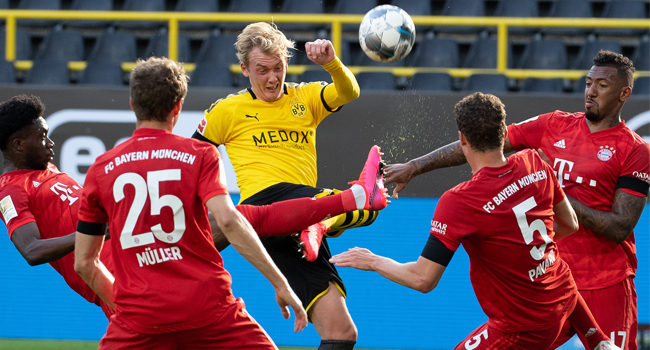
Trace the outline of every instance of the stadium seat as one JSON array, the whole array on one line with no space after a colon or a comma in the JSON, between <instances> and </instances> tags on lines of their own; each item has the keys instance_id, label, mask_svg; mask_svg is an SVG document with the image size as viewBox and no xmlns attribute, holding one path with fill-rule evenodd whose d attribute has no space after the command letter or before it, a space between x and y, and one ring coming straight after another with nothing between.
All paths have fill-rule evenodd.
<instances>
[{"instance_id":1,"label":"stadium seat","mask_svg":"<svg viewBox=\"0 0 650 350\"><path fill-rule=\"evenodd\" d=\"M586 86L586 76L587 75L583 76L579 79L574 82L573 87L573 93L576 94L580 94L584 95Z\"/></svg>"},{"instance_id":2,"label":"stadium seat","mask_svg":"<svg viewBox=\"0 0 650 350\"><path fill-rule=\"evenodd\" d=\"M17 9L24 10L60 10L62 6L61 0L20 0ZM37 20L25 19L20 19L17 21L18 25L27 26L52 27L57 21L35 19Z\"/></svg>"},{"instance_id":3,"label":"stadium seat","mask_svg":"<svg viewBox=\"0 0 650 350\"><path fill-rule=\"evenodd\" d=\"M4 59L0 59L0 83L15 83L16 79L14 65L12 62L5 61Z\"/></svg>"},{"instance_id":4,"label":"stadium seat","mask_svg":"<svg viewBox=\"0 0 650 350\"><path fill-rule=\"evenodd\" d=\"M231 35L223 34L221 35L211 35L203 41L200 50L196 59L196 63L203 62L213 62L223 64L235 64L239 63L236 55L237 51L234 45L237 39L236 35Z\"/></svg>"},{"instance_id":5,"label":"stadium seat","mask_svg":"<svg viewBox=\"0 0 650 350\"><path fill-rule=\"evenodd\" d=\"M35 56L35 60L43 60L64 62L71 61L84 61L84 52L83 39L80 33L72 30L63 30L58 27L48 32L40 46Z\"/></svg>"},{"instance_id":6,"label":"stadium seat","mask_svg":"<svg viewBox=\"0 0 650 350\"><path fill-rule=\"evenodd\" d=\"M647 14L646 9L646 2L633 0L611 0L606 2L602 15L605 18L618 18L641 19L645 19ZM648 31L641 29L619 28L598 28L595 33L602 35L625 35L630 36L639 35Z\"/></svg>"},{"instance_id":7,"label":"stadium seat","mask_svg":"<svg viewBox=\"0 0 650 350\"><path fill-rule=\"evenodd\" d=\"M445 73L415 73L409 80L407 87L408 90L425 90L448 91L452 91L452 80L450 75Z\"/></svg>"},{"instance_id":8,"label":"stadium seat","mask_svg":"<svg viewBox=\"0 0 650 350\"><path fill-rule=\"evenodd\" d=\"M575 62L572 67L572 69L582 70L591 68L593 64L593 58L597 55L600 50L607 50L612 51L617 53L621 53L622 49L620 43L615 41L603 41L598 40L594 41L588 41L581 47Z\"/></svg>"},{"instance_id":9,"label":"stadium seat","mask_svg":"<svg viewBox=\"0 0 650 350\"><path fill-rule=\"evenodd\" d=\"M216 62L208 62L205 61L197 63L195 68L191 75L189 83L190 87L232 87L232 76L230 71L228 65L221 64Z\"/></svg>"},{"instance_id":10,"label":"stadium seat","mask_svg":"<svg viewBox=\"0 0 650 350\"><path fill-rule=\"evenodd\" d=\"M463 65L464 68L474 68L497 69L497 54L498 44L496 39L492 38L478 38L470 47ZM508 68L514 68L514 57L512 47L509 42L507 51L508 59Z\"/></svg>"},{"instance_id":11,"label":"stadium seat","mask_svg":"<svg viewBox=\"0 0 650 350\"><path fill-rule=\"evenodd\" d=\"M496 74L475 74L468 77L463 83L462 91L482 92L491 93L508 92L508 81L506 75Z\"/></svg>"},{"instance_id":12,"label":"stadium seat","mask_svg":"<svg viewBox=\"0 0 650 350\"><path fill-rule=\"evenodd\" d=\"M219 12L219 0L179 0L176 5L175 10L177 12L189 12L210 13ZM179 25L181 28L190 29L206 29L217 26L217 22L180 22Z\"/></svg>"},{"instance_id":13,"label":"stadium seat","mask_svg":"<svg viewBox=\"0 0 650 350\"><path fill-rule=\"evenodd\" d=\"M431 16L433 12L432 13L431 1L427 0L392 0L391 3L393 5L401 8L411 16ZM416 28L416 32L423 33L432 29L432 27L419 25ZM368 8L366 11L370 10L372 8Z\"/></svg>"},{"instance_id":14,"label":"stadium seat","mask_svg":"<svg viewBox=\"0 0 650 350\"><path fill-rule=\"evenodd\" d=\"M374 61L369 57L361 50L360 50L357 55L355 59L353 59L353 65L360 66L383 67L402 67L406 64L404 59L394 62L387 63Z\"/></svg>"},{"instance_id":15,"label":"stadium seat","mask_svg":"<svg viewBox=\"0 0 650 350\"><path fill-rule=\"evenodd\" d=\"M455 68L459 67L459 51L458 46L455 40L439 38L434 37L429 39L424 39L417 43L413 50L415 50L406 58L408 66L421 67L446 67Z\"/></svg>"},{"instance_id":16,"label":"stadium seat","mask_svg":"<svg viewBox=\"0 0 650 350\"><path fill-rule=\"evenodd\" d=\"M643 96L646 98L650 98L650 77L645 76L647 77L639 77L634 81L634 85L632 95L637 96Z\"/></svg>"},{"instance_id":17,"label":"stadium seat","mask_svg":"<svg viewBox=\"0 0 650 350\"><path fill-rule=\"evenodd\" d=\"M550 93L563 93L563 81L561 78L551 79L526 78L523 83L522 91L527 92Z\"/></svg>"},{"instance_id":18,"label":"stadium seat","mask_svg":"<svg viewBox=\"0 0 650 350\"><path fill-rule=\"evenodd\" d=\"M9 9L10 7L10 5L9 0L0 0L0 9Z\"/></svg>"},{"instance_id":19,"label":"stadium seat","mask_svg":"<svg viewBox=\"0 0 650 350\"><path fill-rule=\"evenodd\" d=\"M89 61L85 69L81 74L81 78L79 80L79 84L120 86L123 85L123 72L120 63L105 61Z\"/></svg>"},{"instance_id":20,"label":"stadium seat","mask_svg":"<svg viewBox=\"0 0 650 350\"><path fill-rule=\"evenodd\" d=\"M291 64L309 65L314 63L310 60L308 58L305 51L304 43L296 43L296 49L294 52L294 56L291 60ZM348 40L342 39L341 44L341 51L336 53L336 54L344 65L350 65L351 63L350 44Z\"/></svg>"},{"instance_id":21,"label":"stadium seat","mask_svg":"<svg viewBox=\"0 0 650 350\"><path fill-rule=\"evenodd\" d=\"M280 13L296 14L323 14L325 11L323 0L283 0L280 10ZM313 31L315 32L325 28L325 24L297 23L277 23L278 28L283 31Z\"/></svg>"},{"instance_id":22,"label":"stadium seat","mask_svg":"<svg viewBox=\"0 0 650 350\"><path fill-rule=\"evenodd\" d=\"M229 6L228 4L227 12L242 13L272 13L272 0L238 0L236 1L230 1ZM219 24L220 28L228 30L240 31L250 22L226 22Z\"/></svg>"},{"instance_id":23,"label":"stadium seat","mask_svg":"<svg viewBox=\"0 0 650 350\"><path fill-rule=\"evenodd\" d=\"M593 17L592 7L590 0L556 0L552 2L548 17L573 18L589 18ZM586 29L580 28L569 28L555 27L553 28L549 28L543 29L543 32L548 34L571 35L583 35L587 32L594 31L590 28Z\"/></svg>"},{"instance_id":24,"label":"stadium seat","mask_svg":"<svg viewBox=\"0 0 650 350\"><path fill-rule=\"evenodd\" d=\"M125 11L148 12L158 12L165 11L165 0L125 0L122 10ZM166 25L168 22L158 21L121 21L116 23L117 26L131 29L148 28L157 28Z\"/></svg>"},{"instance_id":25,"label":"stadium seat","mask_svg":"<svg viewBox=\"0 0 650 350\"><path fill-rule=\"evenodd\" d=\"M483 0L446 0L441 16L456 16L479 17L485 17L486 15L485 8ZM456 33L477 33L484 30L484 27L468 26L436 26L433 30L437 32Z\"/></svg>"},{"instance_id":26,"label":"stadium seat","mask_svg":"<svg viewBox=\"0 0 650 350\"><path fill-rule=\"evenodd\" d=\"M494 15L496 17L512 17L535 18L539 17L538 4L536 0L500 0L497 6ZM534 32L539 31L539 28L525 27L508 27L508 34L531 34Z\"/></svg>"},{"instance_id":27,"label":"stadium seat","mask_svg":"<svg viewBox=\"0 0 650 350\"><path fill-rule=\"evenodd\" d=\"M68 85L70 84L68 67L66 62L54 60L36 59L33 62L32 68L26 73L25 84L36 84L59 85Z\"/></svg>"},{"instance_id":28,"label":"stadium seat","mask_svg":"<svg viewBox=\"0 0 650 350\"><path fill-rule=\"evenodd\" d=\"M133 33L124 31L115 31L114 28L108 28L101 34L95 43L93 48L89 56L88 61L117 63L126 62L133 62L137 59L136 42L135 36Z\"/></svg>"},{"instance_id":29,"label":"stadium seat","mask_svg":"<svg viewBox=\"0 0 650 350\"><path fill-rule=\"evenodd\" d=\"M377 6L377 0L356 0L352 1L348 0L338 0L335 5L333 12L335 14L359 14L364 15L371 9ZM342 24L342 30L345 31L358 32L359 28L359 24Z\"/></svg>"},{"instance_id":30,"label":"stadium seat","mask_svg":"<svg viewBox=\"0 0 650 350\"><path fill-rule=\"evenodd\" d=\"M113 0L74 0L71 6L70 10L89 11L112 11L114 6ZM104 27L109 25L109 22L102 21L86 20L70 20L65 22L65 25L69 27Z\"/></svg>"},{"instance_id":31,"label":"stadium seat","mask_svg":"<svg viewBox=\"0 0 650 350\"><path fill-rule=\"evenodd\" d=\"M540 39L538 40L533 40L527 44L519 63L519 68L524 69L568 69L568 60L566 47L563 41L556 39Z\"/></svg>"},{"instance_id":32,"label":"stadium seat","mask_svg":"<svg viewBox=\"0 0 650 350\"><path fill-rule=\"evenodd\" d=\"M647 41L641 41L640 45L636 48L632 57L633 62L636 69L637 70L650 71L650 42L646 40Z\"/></svg>"},{"instance_id":33,"label":"stadium seat","mask_svg":"<svg viewBox=\"0 0 650 350\"><path fill-rule=\"evenodd\" d=\"M15 52L15 60L32 60L32 50L31 39L27 31L20 29L16 29ZM6 55L5 52L5 48L6 30L4 26L0 30L0 59L5 59Z\"/></svg>"},{"instance_id":34,"label":"stadium seat","mask_svg":"<svg viewBox=\"0 0 650 350\"><path fill-rule=\"evenodd\" d=\"M362 72L355 75L358 83L361 90L395 90L394 77L391 72Z\"/></svg>"},{"instance_id":35,"label":"stadium seat","mask_svg":"<svg viewBox=\"0 0 650 350\"><path fill-rule=\"evenodd\" d=\"M167 28L161 28L150 40L145 50L144 57L145 59L153 56L160 57L169 57L169 42ZM190 41L188 36L183 33L179 33L177 43L177 61L182 62L190 62Z\"/></svg>"},{"instance_id":36,"label":"stadium seat","mask_svg":"<svg viewBox=\"0 0 650 350\"><path fill-rule=\"evenodd\" d=\"M300 77L300 81L303 82L307 82L324 81L329 83L333 82L330 74L326 71L322 69L316 69L314 70L306 70Z\"/></svg>"}]
</instances>

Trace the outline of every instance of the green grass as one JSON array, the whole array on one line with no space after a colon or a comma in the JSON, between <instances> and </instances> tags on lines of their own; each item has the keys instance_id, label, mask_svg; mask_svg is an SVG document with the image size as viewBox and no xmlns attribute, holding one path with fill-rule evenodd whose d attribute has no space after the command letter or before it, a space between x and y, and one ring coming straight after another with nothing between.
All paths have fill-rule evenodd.
<instances>
[{"instance_id":1,"label":"green grass","mask_svg":"<svg viewBox=\"0 0 650 350\"><path fill-rule=\"evenodd\" d=\"M0 339L0 350L96 350L98 346L98 342L76 341L39 340L24 340ZM280 350L313 350L314 348L280 347Z\"/></svg>"}]
</instances>

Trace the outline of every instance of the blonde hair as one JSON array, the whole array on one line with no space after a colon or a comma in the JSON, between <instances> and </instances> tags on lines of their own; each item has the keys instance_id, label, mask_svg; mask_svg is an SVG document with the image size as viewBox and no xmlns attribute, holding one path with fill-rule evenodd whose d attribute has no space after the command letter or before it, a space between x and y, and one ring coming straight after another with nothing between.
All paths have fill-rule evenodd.
<instances>
[{"instance_id":1,"label":"blonde hair","mask_svg":"<svg viewBox=\"0 0 650 350\"><path fill-rule=\"evenodd\" d=\"M248 66L250 53L255 47L259 47L263 53L268 55L284 57L288 59L294 54L288 49L295 49L295 42L287 38L273 23L261 22L256 22L248 25L238 36L235 46L237 50L237 57L240 62Z\"/></svg>"},{"instance_id":2,"label":"blonde hair","mask_svg":"<svg viewBox=\"0 0 650 350\"><path fill-rule=\"evenodd\" d=\"M145 61L139 59L136 66L130 74L130 89L133 106L134 111L138 120L153 120L164 121L167 116L172 110L175 104L186 96L188 76L186 74L183 65L167 58L161 57L152 57Z\"/></svg>"}]
</instances>

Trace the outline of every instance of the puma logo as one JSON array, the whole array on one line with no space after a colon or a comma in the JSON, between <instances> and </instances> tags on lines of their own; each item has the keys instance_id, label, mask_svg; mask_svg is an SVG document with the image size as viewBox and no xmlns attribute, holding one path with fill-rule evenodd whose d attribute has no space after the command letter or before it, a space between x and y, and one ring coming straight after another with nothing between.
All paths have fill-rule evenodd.
<instances>
[{"instance_id":1,"label":"puma logo","mask_svg":"<svg viewBox=\"0 0 650 350\"><path fill-rule=\"evenodd\" d=\"M258 122L259 120L257 116L258 113L257 112L254 116L248 115L246 113L245 117L248 118L253 118L257 120Z\"/></svg>"}]
</instances>

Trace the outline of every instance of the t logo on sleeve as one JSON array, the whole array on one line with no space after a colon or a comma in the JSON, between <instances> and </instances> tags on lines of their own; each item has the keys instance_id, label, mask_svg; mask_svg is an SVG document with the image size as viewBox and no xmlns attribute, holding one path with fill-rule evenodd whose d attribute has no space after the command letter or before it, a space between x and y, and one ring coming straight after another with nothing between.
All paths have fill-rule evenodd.
<instances>
[{"instance_id":1,"label":"t logo on sleeve","mask_svg":"<svg viewBox=\"0 0 650 350\"><path fill-rule=\"evenodd\" d=\"M14 205L10 195L8 195L1 200L0 201L0 211L4 217L5 223L7 223L12 219L16 217L17 217L17 212Z\"/></svg>"}]
</instances>

